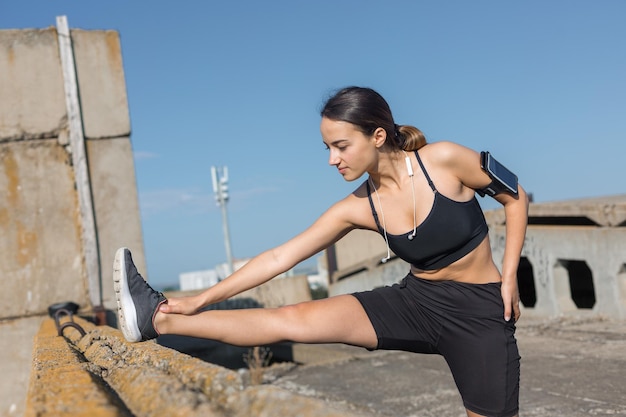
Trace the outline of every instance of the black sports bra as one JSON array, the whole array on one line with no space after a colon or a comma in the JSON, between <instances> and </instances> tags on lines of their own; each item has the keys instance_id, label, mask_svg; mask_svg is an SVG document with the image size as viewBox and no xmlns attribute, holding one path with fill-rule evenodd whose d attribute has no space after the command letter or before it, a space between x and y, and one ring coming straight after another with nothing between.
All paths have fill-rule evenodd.
<instances>
[{"instance_id":1,"label":"black sports bra","mask_svg":"<svg viewBox=\"0 0 626 417\"><path fill-rule=\"evenodd\" d=\"M408 237L413 231L400 235L387 234L387 238L390 249L400 258L422 270L436 270L447 266L467 255L481 243L488 231L488 227L482 210L475 196L467 202L458 202L438 193L421 160L417 151L415 151L416 158L431 188L435 194L432 208L425 220L417 227L415 238L409 241ZM368 197L373 215L379 232L384 235L385 231L381 226L372 199L369 181L366 181Z\"/></svg>"}]
</instances>

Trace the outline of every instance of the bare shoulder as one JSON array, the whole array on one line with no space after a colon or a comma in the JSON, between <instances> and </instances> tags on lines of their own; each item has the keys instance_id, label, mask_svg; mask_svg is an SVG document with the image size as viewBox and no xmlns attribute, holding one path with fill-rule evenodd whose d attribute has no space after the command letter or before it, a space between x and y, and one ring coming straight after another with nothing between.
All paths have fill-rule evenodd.
<instances>
[{"instance_id":1,"label":"bare shoulder","mask_svg":"<svg viewBox=\"0 0 626 417\"><path fill-rule=\"evenodd\" d=\"M432 164L447 166L449 167L454 166L465 160L475 160L478 156L477 152L463 145L449 141L441 141L439 142L429 143L420 150L420 154L423 154Z\"/></svg>"},{"instance_id":2,"label":"bare shoulder","mask_svg":"<svg viewBox=\"0 0 626 417\"><path fill-rule=\"evenodd\" d=\"M431 165L433 173L438 173L440 179L440 183L439 187L444 191L448 192L448 196L455 196L460 199L467 199L470 193L487 185L490 181L489 177L483 172L480 166L480 154L474 150L460 144L448 141L429 144L424 147L424 157ZM461 184L461 189L453 184Z\"/></svg>"},{"instance_id":3,"label":"bare shoulder","mask_svg":"<svg viewBox=\"0 0 626 417\"><path fill-rule=\"evenodd\" d=\"M364 181L360 186L355 189L352 193L335 203L329 210L335 216L350 224L351 228L366 228L370 229L375 227L369 203L366 181Z\"/></svg>"}]
</instances>

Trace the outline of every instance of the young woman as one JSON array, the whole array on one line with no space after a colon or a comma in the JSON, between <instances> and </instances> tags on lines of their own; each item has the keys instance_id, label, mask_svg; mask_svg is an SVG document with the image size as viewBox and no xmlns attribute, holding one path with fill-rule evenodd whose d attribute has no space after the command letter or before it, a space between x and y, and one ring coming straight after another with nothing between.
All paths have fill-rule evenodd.
<instances>
[{"instance_id":1,"label":"young woman","mask_svg":"<svg viewBox=\"0 0 626 417\"><path fill-rule=\"evenodd\" d=\"M479 153L454 143L442 142L428 144L420 131L413 126L396 125L387 102L376 92L368 88L350 87L341 90L328 100L321 112L321 135L330 154L329 161L347 181L357 180L367 173L367 178L354 192L332 206L310 227L286 243L260 254L226 279L196 296L168 299L148 286L136 269L128 249L122 248L115 254L114 275L121 329L129 341L148 340L162 334L186 335L217 340L235 345L252 346L288 341L307 343L343 343L371 349L394 349L443 355L451 370L469 416L513 416L518 414L519 358L514 332L520 313L516 273L526 230L528 202L524 190L518 185L517 194L498 193L493 197L504 206L506 217L506 240L502 271L498 270L492 258L486 221L474 194L495 182L482 168ZM202 307L221 301L267 281L336 242L353 229L368 229L382 234L389 250L412 265L410 271L401 282L392 286L273 309L199 311Z\"/></svg>"}]
</instances>

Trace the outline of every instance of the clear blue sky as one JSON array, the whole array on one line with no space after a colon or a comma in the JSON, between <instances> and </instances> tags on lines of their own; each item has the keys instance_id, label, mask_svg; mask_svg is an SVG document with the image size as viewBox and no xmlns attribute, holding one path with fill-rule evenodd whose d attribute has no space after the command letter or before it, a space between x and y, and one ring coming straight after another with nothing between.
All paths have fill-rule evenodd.
<instances>
[{"instance_id":1,"label":"clear blue sky","mask_svg":"<svg viewBox=\"0 0 626 417\"><path fill-rule=\"evenodd\" d=\"M371 86L388 99L398 124L413 124L424 131L429 141L452 140L478 150L489 150L514 171L537 202L571 199L626 193L626 0L438 1L344 1L340 0L294 1L34 1L24 0L0 2L0 29L54 27L56 15L66 15L71 28L118 30L121 40L132 127L132 138L149 279L157 286L178 282L178 273L211 268L225 260L221 216L212 193L210 166L229 166L231 199L228 205L233 254L237 258L250 257L290 238L306 227L331 204L353 190L361 182L347 183L329 165L319 132L319 108L332 90L348 85Z\"/></svg>"}]
</instances>

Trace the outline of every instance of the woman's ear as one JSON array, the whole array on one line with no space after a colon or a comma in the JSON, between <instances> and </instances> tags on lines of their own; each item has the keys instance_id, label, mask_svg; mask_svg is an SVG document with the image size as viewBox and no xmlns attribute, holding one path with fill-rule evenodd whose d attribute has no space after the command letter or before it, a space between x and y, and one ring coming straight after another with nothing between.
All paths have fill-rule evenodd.
<instances>
[{"instance_id":1,"label":"woman's ear","mask_svg":"<svg viewBox=\"0 0 626 417\"><path fill-rule=\"evenodd\" d=\"M378 148L382 147L385 143L387 138L387 134L385 130L381 126L374 131L374 132L372 136L373 139L376 147Z\"/></svg>"}]
</instances>

